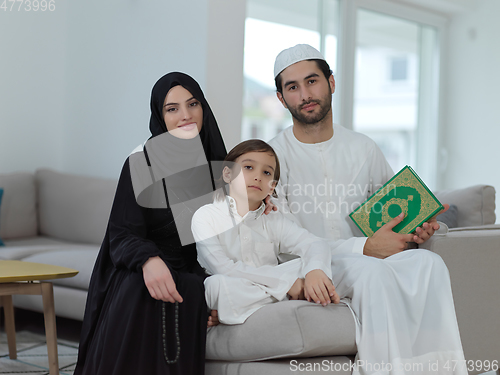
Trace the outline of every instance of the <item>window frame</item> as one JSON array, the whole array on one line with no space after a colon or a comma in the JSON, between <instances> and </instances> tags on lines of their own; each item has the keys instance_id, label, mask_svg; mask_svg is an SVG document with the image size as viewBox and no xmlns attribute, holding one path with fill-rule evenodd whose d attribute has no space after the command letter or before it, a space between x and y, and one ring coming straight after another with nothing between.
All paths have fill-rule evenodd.
<instances>
[{"instance_id":1,"label":"window frame","mask_svg":"<svg viewBox=\"0 0 500 375\"><path fill-rule=\"evenodd\" d=\"M444 74L444 66L447 58L444 46L447 39L447 30L448 20L444 15L411 6L384 0L340 0L340 19L337 56L336 92L334 102L335 122L349 129L353 129L355 68L355 64L357 33L357 18L358 10L363 9L419 23L437 29L437 60L432 68L439 78L431 89L423 81L423 75L419 73L419 98L421 98L423 91L433 96L425 104L419 99L417 137L417 151L415 168L431 189L439 186L438 165L438 160L445 157L443 142L444 131L443 127L444 109L442 103L444 103L443 93L445 85ZM422 65L419 70L422 74ZM426 124L421 126L423 120Z\"/></svg>"},{"instance_id":2,"label":"window frame","mask_svg":"<svg viewBox=\"0 0 500 375\"><path fill-rule=\"evenodd\" d=\"M363 9L399 18L434 28L437 32L437 38L433 40L434 50L425 52L421 47L421 53L432 53L436 58L425 66L419 65L419 100L418 105L416 155L415 168L431 189L439 187L441 182L439 160L446 162L446 154L444 146L444 97L444 90L446 86L444 70L447 59L446 42L448 38L447 30L449 19L443 14L411 4L404 4L398 0L339 0L337 47L337 56L335 76L336 88L333 99L334 113L334 121L346 128L353 129L353 118L355 82L355 63L357 36L357 20L358 10ZM424 73L423 68L426 72L433 71L432 76L438 78L430 82L423 82ZM322 22L322 12L318 16ZM243 95L241 101L243 106Z\"/></svg>"}]
</instances>

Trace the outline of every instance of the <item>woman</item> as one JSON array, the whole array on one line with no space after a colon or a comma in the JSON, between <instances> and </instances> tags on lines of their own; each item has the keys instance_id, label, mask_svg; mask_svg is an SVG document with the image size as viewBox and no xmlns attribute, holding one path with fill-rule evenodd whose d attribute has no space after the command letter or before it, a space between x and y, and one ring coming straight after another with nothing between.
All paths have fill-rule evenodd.
<instances>
[{"instance_id":1,"label":"woman","mask_svg":"<svg viewBox=\"0 0 500 375\"><path fill-rule=\"evenodd\" d=\"M223 160L226 152L220 132L211 110L198 84L190 77L182 73L171 73L162 77L152 89L150 129L152 136L145 145L126 160L121 173L105 237L91 277L75 375L174 374L204 374L204 365L207 319L208 315L204 295L203 281L206 276L196 259L196 246L188 236L179 233L189 221L198 197L211 193L214 188L210 160Z\"/></svg>"}]
</instances>

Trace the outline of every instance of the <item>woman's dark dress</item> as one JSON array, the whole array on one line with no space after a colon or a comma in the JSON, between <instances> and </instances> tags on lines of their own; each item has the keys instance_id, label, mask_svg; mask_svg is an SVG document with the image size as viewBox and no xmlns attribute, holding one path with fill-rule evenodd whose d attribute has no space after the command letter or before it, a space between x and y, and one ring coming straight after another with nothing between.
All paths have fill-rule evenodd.
<instances>
[{"instance_id":1,"label":"woman's dark dress","mask_svg":"<svg viewBox=\"0 0 500 375\"><path fill-rule=\"evenodd\" d=\"M208 316L203 282L206 275L198 263L195 244L182 246L167 198L167 208L145 208L137 203L132 184L129 156L122 169L106 233L94 269L89 288L81 336L77 366L74 375L204 375L206 333ZM199 135L206 160L223 160L226 152L215 118L198 84L190 77L182 73L168 73L157 82L152 90L150 128L153 138L163 134L167 131L162 115L164 99L171 88L179 84L190 91L203 106L203 126ZM175 304L156 300L152 298L144 282L142 267L148 259L157 256L161 257L169 269L183 302L178 304L178 330L180 341L180 356L175 364L167 364L164 349L169 360L175 360L177 351L177 340L175 326ZM163 158L165 163L175 162L176 149L173 156ZM165 325L162 321L162 310L165 306Z\"/></svg>"},{"instance_id":2,"label":"woman's dark dress","mask_svg":"<svg viewBox=\"0 0 500 375\"><path fill-rule=\"evenodd\" d=\"M178 374L204 374L206 330L208 316L203 287L204 273L197 261L195 244L182 247L170 209L146 209L137 205L132 187L128 159L121 173L106 235L97 260L89 289L85 320L82 330L82 341L80 345L79 359L75 375ZM176 364L168 365L163 355L162 302L151 298L143 279L142 266L149 257L160 256L170 269L178 291L184 300L179 305L180 358ZM176 357L176 339L174 325L174 304L166 303L166 341L168 360Z\"/></svg>"}]
</instances>

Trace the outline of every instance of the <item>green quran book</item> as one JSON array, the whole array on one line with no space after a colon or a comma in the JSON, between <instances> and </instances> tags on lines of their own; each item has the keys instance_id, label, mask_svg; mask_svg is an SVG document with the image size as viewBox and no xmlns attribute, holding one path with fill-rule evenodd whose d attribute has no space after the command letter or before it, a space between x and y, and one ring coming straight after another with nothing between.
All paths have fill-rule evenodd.
<instances>
[{"instance_id":1,"label":"green quran book","mask_svg":"<svg viewBox=\"0 0 500 375\"><path fill-rule=\"evenodd\" d=\"M405 216L401 223L394 227L395 232L406 234L413 233L416 228L420 226L441 210L444 209L442 205L410 166L406 166L349 215L354 222L366 236L370 237L381 227L404 211Z\"/></svg>"}]
</instances>

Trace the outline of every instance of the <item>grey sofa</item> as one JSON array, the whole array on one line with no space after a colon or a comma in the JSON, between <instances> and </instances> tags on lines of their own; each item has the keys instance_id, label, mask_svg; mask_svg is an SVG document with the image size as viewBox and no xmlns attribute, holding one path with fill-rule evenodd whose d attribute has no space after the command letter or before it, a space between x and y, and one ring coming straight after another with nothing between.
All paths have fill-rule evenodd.
<instances>
[{"instance_id":1,"label":"grey sofa","mask_svg":"<svg viewBox=\"0 0 500 375\"><path fill-rule=\"evenodd\" d=\"M75 278L54 280L55 308L58 316L82 320L91 272L105 231L117 181L60 173L42 168L34 173L0 174L0 188L5 188L0 208L0 235L6 246L0 248L0 259L13 259L66 266L81 271ZM257 311L242 325L231 326L221 325L208 330L206 375L236 374L240 375L255 374L262 375L308 373L325 373L350 374L350 365L356 353L354 320L350 311L345 305L322 307L303 301L286 301L267 306ZM442 202L458 205L457 228L445 229L426 243L426 247L442 256L450 271L458 321L467 360L491 361L500 359L500 325L496 324L500 307L498 287L500 283L500 226L495 224L495 190L492 186L479 185L463 189L435 193ZM41 299L36 296L14 296L14 306L42 312ZM487 371L476 368L471 375Z\"/></svg>"},{"instance_id":2,"label":"grey sofa","mask_svg":"<svg viewBox=\"0 0 500 375\"><path fill-rule=\"evenodd\" d=\"M64 266L78 270L79 274L72 278L54 280L55 311L58 316L79 320L83 320L85 305L90 277L105 232L116 187L117 181L59 173L48 169L40 169L34 173L16 173L0 175L0 188L5 189L0 207L0 234L5 246L0 248L0 259L20 260ZM12 298L16 307L43 312L42 301L39 296L17 295Z\"/></svg>"},{"instance_id":3,"label":"grey sofa","mask_svg":"<svg viewBox=\"0 0 500 375\"><path fill-rule=\"evenodd\" d=\"M209 329L207 344L207 375L270 375L324 373L351 374L350 365L356 354L354 319L346 305L317 306L304 301L286 301L263 307L251 316L244 324L234 326L220 325ZM457 227L449 229L446 225L429 241L425 244L425 248L435 252L442 257L449 268L459 326L466 359L475 361L470 366L470 375L487 372L486 363L500 360L500 326L497 322L500 309L500 271L500 225L495 225L495 190L492 186L478 185L459 190L435 192L440 202L457 205L457 211L455 219Z\"/></svg>"}]
</instances>

